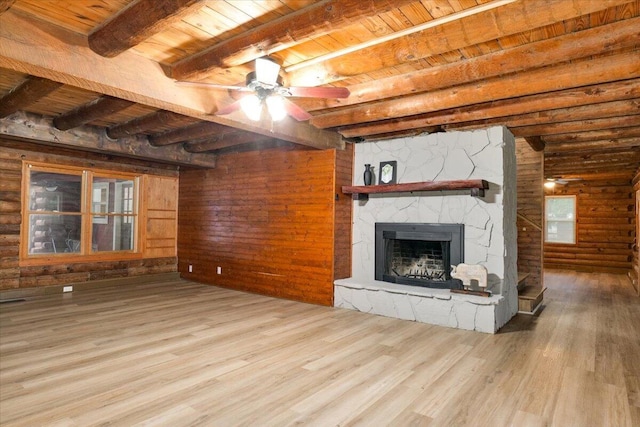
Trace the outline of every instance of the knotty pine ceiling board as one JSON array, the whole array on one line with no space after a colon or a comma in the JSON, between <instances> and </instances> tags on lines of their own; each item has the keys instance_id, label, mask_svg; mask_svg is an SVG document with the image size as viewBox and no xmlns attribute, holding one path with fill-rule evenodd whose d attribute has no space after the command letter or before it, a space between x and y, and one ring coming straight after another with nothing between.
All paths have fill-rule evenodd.
<instances>
[{"instance_id":1,"label":"knotty pine ceiling board","mask_svg":"<svg viewBox=\"0 0 640 427\"><path fill-rule=\"evenodd\" d=\"M216 43L212 41L211 35L200 29L187 23L181 22L168 29L149 38L133 48L147 58L166 65L170 65L186 57L194 54Z\"/></svg>"},{"instance_id":2,"label":"knotty pine ceiling board","mask_svg":"<svg viewBox=\"0 0 640 427\"><path fill-rule=\"evenodd\" d=\"M15 9L47 21L59 26L78 33L87 35L92 29L103 22L133 1L134 0L18 0L11 6Z\"/></svg>"},{"instance_id":3,"label":"knotty pine ceiling board","mask_svg":"<svg viewBox=\"0 0 640 427\"><path fill-rule=\"evenodd\" d=\"M79 106L86 104L102 96L100 93L90 91L67 85L65 85L52 92L47 96L28 106L25 110L31 113L54 117L71 111Z\"/></svg>"},{"instance_id":4,"label":"knotty pine ceiling board","mask_svg":"<svg viewBox=\"0 0 640 427\"><path fill-rule=\"evenodd\" d=\"M394 31L387 25L385 21L378 16L371 16L361 20L360 24L362 25L369 31L377 38L389 35Z\"/></svg>"},{"instance_id":5,"label":"knotty pine ceiling board","mask_svg":"<svg viewBox=\"0 0 640 427\"><path fill-rule=\"evenodd\" d=\"M426 9L421 3L417 2L412 4L406 5L400 8L401 13L406 17L412 25L417 25L433 20L433 18Z\"/></svg>"}]
</instances>

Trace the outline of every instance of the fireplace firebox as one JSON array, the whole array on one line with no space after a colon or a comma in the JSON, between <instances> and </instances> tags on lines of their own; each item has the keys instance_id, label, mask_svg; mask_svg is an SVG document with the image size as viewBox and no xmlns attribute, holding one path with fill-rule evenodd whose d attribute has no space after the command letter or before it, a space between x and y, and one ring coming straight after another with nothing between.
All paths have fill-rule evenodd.
<instances>
[{"instance_id":1,"label":"fireplace firebox","mask_svg":"<svg viewBox=\"0 0 640 427\"><path fill-rule=\"evenodd\" d=\"M459 224L399 223L375 223L375 279L392 283L443 289L464 289L461 280L451 278L450 274L451 266L464 262L464 224Z\"/></svg>"}]
</instances>

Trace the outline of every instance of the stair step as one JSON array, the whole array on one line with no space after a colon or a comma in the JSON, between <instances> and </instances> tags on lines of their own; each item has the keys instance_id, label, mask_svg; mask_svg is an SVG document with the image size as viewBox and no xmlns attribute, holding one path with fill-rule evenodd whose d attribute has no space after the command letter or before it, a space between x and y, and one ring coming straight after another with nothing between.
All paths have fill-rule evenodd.
<instances>
[{"instance_id":1,"label":"stair step","mask_svg":"<svg viewBox=\"0 0 640 427\"><path fill-rule=\"evenodd\" d=\"M525 285L526 279L526 278L531 274L527 273L518 272L517 287L518 291L519 291L525 288L526 284Z\"/></svg>"},{"instance_id":2,"label":"stair step","mask_svg":"<svg viewBox=\"0 0 640 427\"><path fill-rule=\"evenodd\" d=\"M544 292L546 291L546 287L532 286L526 286L523 290L519 292L518 299L518 313L527 314L535 314L542 304Z\"/></svg>"}]
</instances>

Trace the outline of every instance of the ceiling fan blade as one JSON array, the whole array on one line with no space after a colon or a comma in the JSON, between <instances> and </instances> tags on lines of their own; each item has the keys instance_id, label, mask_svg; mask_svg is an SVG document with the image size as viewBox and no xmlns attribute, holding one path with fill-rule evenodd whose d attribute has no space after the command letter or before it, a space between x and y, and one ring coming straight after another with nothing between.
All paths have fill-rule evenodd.
<instances>
[{"instance_id":1,"label":"ceiling fan blade","mask_svg":"<svg viewBox=\"0 0 640 427\"><path fill-rule=\"evenodd\" d=\"M297 105L282 96L283 105L288 115L299 121L305 121L310 119L313 116Z\"/></svg>"},{"instance_id":2,"label":"ceiling fan blade","mask_svg":"<svg viewBox=\"0 0 640 427\"><path fill-rule=\"evenodd\" d=\"M295 97L325 98L347 98L350 94L349 89L345 87L287 87L288 92Z\"/></svg>"},{"instance_id":3,"label":"ceiling fan blade","mask_svg":"<svg viewBox=\"0 0 640 427\"><path fill-rule=\"evenodd\" d=\"M252 90L244 86L227 85L223 85L211 83L201 82L177 81L176 80L176 84L183 86L192 86L205 87L217 89L233 90L242 91L250 91Z\"/></svg>"},{"instance_id":4,"label":"ceiling fan blade","mask_svg":"<svg viewBox=\"0 0 640 427\"><path fill-rule=\"evenodd\" d=\"M215 115L224 115L232 113L240 109L241 107L241 100L238 100L222 108L218 109L215 113Z\"/></svg>"}]
</instances>

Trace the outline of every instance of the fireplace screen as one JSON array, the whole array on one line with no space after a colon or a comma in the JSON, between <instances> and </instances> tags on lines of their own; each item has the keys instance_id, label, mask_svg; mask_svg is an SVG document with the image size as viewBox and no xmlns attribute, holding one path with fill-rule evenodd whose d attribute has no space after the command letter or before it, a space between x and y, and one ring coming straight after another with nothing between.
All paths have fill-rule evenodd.
<instances>
[{"instance_id":1,"label":"fireplace screen","mask_svg":"<svg viewBox=\"0 0 640 427\"><path fill-rule=\"evenodd\" d=\"M450 272L451 265L456 265L464 261L464 229L462 224L436 224L376 223L376 280L418 286L448 289L462 289L462 284L459 280L451 278Z\"/></svg>"}]
</instances>

